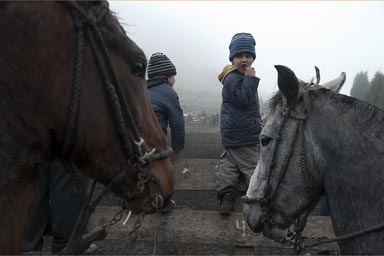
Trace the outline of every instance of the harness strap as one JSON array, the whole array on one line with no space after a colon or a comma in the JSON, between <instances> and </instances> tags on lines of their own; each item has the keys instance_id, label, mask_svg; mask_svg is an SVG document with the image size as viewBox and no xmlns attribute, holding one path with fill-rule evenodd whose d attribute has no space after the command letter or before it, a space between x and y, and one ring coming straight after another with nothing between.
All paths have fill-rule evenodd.
<instances>
[{"instance_id":1,"label":"harness strap","mask_svg":"<svg viewBox=\"0 0 384 256\"><path fill-rule=\"evenodd\" d=\"M148 164L153 161L167 158L171 152L169 149L158 154L153 151L148 154L145 149L145 142L139 135L132 113L129 108L118 80L109 55L106 45L100 32L95 23L103 19L109 10L103 5L98 6L85 13L76 2L71 1L67 2L63 2L68 8L73 16L76 35L75 76L72 90L64 136L64 140L61 155L62 160L68 160L69 152L74 140L75 129L78 116L82 74L84 61L85 35L90 43L108 100L112 108L111 112L116 129L121 141L122 150L127 160L127 166L139 168ZM87 199L85 195L84 189L80 187L83 206L77 220L67 247L62 253L69 254L80 254L79 243L83 235L91 214L93 213L96 206L105 194L110 191L115 184L125 177L125 167L115 175L115 176L95 200L91 204L93 189ZM150 179L142 178L146 175L140 175L138 185L143 189L144 183ZM75 171L70 165L67 169L71 174L75 174ZM129 135L133 136L133 142L128 141ZM153 190L150 185L150 190Z\"/></svg>"},{"instance_id":2,"label":"harness strap","mask_svg":"<svg viewBox=\"0 0 384 256\"><path fill-rule=\"evenodd\" d=\"M321 240L308 245L304 245L303 248L304 249L305 249L317 246L323 244L341 241L357 237L363 235L373 232L379 231L384 229L384 223L381 223L379 224L369 228L364 229L354 232L341 236L336 237L334 238Z\"/></svg>"}]
</instances>

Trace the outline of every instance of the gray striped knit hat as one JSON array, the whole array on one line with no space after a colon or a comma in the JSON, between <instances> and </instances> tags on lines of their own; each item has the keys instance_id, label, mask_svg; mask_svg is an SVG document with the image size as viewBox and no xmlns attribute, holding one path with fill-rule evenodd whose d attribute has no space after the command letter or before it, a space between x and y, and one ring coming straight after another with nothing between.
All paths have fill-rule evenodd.
<instances>
[{"instance_id":1,"label":"gray striped knit hat","mask_svg":"<svg viewBox=\"0 0 384 256\"><path fill-rule=\"evenodd\" d=\"M241 32L243 33L238 33L233 36L229 46L230 53L229 58L230 61L232 61L234 57L240 53L247 52L253 55L254 59L256 59L255 47L256 43L252 35L253 34Z\"/></svg>"},{"instance_id":2,"label":"gray striped knit hat","mask_svg":"<svg viewBox=\"0 0 384 256\"><path fill-rule=\"evenodd\" d=\"M147 72L148 78L149 79L153 78L157 76L164 76L169 77L177 74L176 69L174 65L166 55L160 52L156 52L151 56L149 60Z\"/></svg>"}]
</instances>

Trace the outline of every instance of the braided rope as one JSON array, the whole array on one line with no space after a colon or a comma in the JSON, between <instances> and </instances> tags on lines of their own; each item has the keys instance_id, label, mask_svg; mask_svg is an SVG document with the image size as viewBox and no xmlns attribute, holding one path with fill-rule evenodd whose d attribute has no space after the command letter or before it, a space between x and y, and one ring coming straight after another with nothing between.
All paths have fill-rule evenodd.
<instances>
[{"instance_id":1,"label":"braided rope","mask_svg":"<svg viewBox=\"0 0 384 256\"><path fill-rule=\"evenodd\" d=\"M61 154L61 159L67 159L71 145L74 139L74 132L76 127L76 123L78 118L79 106L81 87L81 80L83 71L85 42L84 44L84 31L80 28L82 28L82 24L78 16L75 16L75 27L77 31L76 36L76 50L75 54L74 77L74 83L72 88L71 97L71 101L69 106L64 136L63 146ZM72 13L74 11L71 9Z\"/></svg>"},{"instance_id":2,"label":"braided rope","mask_svg":"<svg viewBox=\"0 0 384 256\"><path fill-rule=\"evenodd\" d=\"M126 120L124 119L122 107L119 101L119 98L116 92L115 88L111 82L110 75L107 70L103 61L103 57L98 50L98 46L94 40L94 36L88 28L86 35L89 40L93 52L96 60L97 67L101 76L108 101L109 101L111 109L111 113L119 136L122 142L121 145L126 158L132 157L133 153L132 147L128 138L128 129Z\"/></svg>"}]
</instances>

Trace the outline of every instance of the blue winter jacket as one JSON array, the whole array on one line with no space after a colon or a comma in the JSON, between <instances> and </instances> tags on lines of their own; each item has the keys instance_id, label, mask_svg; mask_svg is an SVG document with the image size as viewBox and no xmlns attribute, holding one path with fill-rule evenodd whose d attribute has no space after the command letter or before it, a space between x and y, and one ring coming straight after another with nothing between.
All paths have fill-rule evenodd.
<instances>
[{"instance_id":1,"label":"blue winter jacket","mask_svg":"<svg viewBox=\"0 0 384 256\"><path fill-rule=\"evenodd\" d=\"M261 130L261 117L259 108L258 87L260 79L254 76L248 76L240 73L237 69L227 74L226 74L223 82L220 127L223 147L236 147L257 144L259 143L259 137Z\"/></svg>"},{"instance_id":2,"label":"blue winter jacket","mask_svg":"<svg viewBox=\"0 0 384 256\"><path fill-rule=\"evenodd\" d=\"M178 96L175 90L171 86L168 82L167 77L157 77L147 81L148 90L154 112L156 113L157 118L164 133L167 137L167 128L169 124L171 132L171 144L173 151L179 151L184 149L185 139L185 124L184 122L183 111L180 105Z\"/></svg>"}]
</instances>

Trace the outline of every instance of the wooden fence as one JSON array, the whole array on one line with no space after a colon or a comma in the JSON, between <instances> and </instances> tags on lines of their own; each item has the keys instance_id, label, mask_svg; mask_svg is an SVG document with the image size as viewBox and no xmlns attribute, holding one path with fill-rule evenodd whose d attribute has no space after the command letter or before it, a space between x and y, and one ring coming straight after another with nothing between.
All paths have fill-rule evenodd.
<instances>
[{"instance_id":1,"label":"wooden fence","mask_svg":"<svg viewBox=\"0 0 384 256\"><path fill-rule=\"evenodd\" d=\"M162 255L272 255L281 255L294 254L293 247L285 246L266 238L261 234L253 233L246 224L242 214L241 192L236 201L235 212L230 216L226 217L219 214L219 207L215 190L215 184L218 159L183 159L175 164L176 174L176 191L173 198L177 206L167 214L154 214L146 215L141 226L133 236L128 236L129 232L133 230L136 216L132 216L126 225L122 225L125 217L110 228L108 236L105 240L96 242L98 246L97 254ZM314 237L334 237L333 230L330 217L319 216L317 207L310 216L303 236ZM90 222L90 227L98 223L110 220L119 209L117 205L118 199L111 194L101 202ZM309 250L303 253L313 253L317 250L330 250L336 254L338 250L337 244L327 244Z\"/></svg>"}]
</instances>

